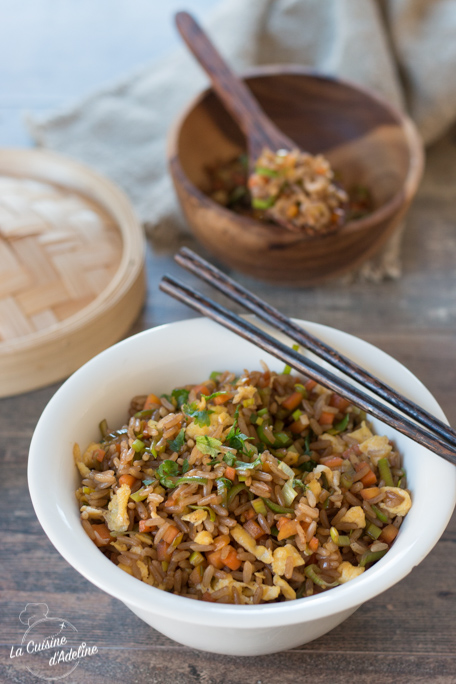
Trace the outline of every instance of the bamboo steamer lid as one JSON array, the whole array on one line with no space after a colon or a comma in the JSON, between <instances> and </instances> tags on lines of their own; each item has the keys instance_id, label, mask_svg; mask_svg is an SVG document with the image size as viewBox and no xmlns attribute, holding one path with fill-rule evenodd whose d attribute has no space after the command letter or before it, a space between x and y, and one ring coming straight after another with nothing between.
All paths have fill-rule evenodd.
<instances>
[{"instance_id":1,"label":"bamboo steamer lid","mask_svg":"<svg viewBox=\"0 0 456 684\"><path fill-rule=\"evenodd\" d=\"M66 377L99 352L122 337L128 330L140 311L145 294L144 254L145 243L142 229L127 198L119 188L84 165L47 151L35 150L0 150L0 397L9 396L40 387Z\"/></svg>"}]
</instances>

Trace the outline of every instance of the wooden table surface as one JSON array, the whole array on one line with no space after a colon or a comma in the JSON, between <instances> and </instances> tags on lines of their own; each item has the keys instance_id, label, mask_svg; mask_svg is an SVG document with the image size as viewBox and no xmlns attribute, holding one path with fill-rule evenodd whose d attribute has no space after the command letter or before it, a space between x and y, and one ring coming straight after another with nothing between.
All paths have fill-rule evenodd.
<instances>
[{"instance_id":1,"label":"wooden table surface","mask_svg":"<svg viewBox=\"0 0 456 684\"><path fill-rule=\"evenodd\" d=\"M28 447L36 422L58 385L0 401L0 453L1 459L0 498L2 533L0 582L1 600L1 650L0 681L24 684L40 681L9 656L12 645L19 643L25 630L17 618L28 602L46 602L52 614L68 618L88 643L97 645L100 653L84 660L66 681L74 683L227 684L289 684L296 682L407 684L413 682L447 684L456 682L456 523L455 517L433 551L404 581L365 605L341 626L314 642L281 654L244 659L203 653L181 646L148 627L119 602L89 584L62 559L44 535L32 509L26 481ZM406 364L437 397L452 424L456 423L455 342L456 290L455 191L456 135L453 130L429 151L424 181L411 211L404 243L402 279L378 284L330 284L310 289L279 288L239 277L240 281L289 314L338 327L372 342ZM5 146L30 144L20 119L23 109L48 111L164 51L174 39L167 19L180 2L151 3L147 0L99 0L57 4L51 0L0 0L0 143ZM165 272L178 274L170 253L154 253L149 245L147 258L148 292L146 305L132 332L194 315L158 291L158 281ZM214 0L194 0L185 4L191 9L206 9ZM189 237L187 244L199 250Z\"/></svg>"}]
</instances>

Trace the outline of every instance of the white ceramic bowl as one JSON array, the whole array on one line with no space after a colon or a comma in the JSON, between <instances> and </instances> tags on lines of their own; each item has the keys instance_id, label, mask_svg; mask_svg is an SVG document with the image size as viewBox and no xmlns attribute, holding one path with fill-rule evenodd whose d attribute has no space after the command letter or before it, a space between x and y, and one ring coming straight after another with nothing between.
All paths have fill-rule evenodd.
<instances>
[{"instance_id":1,"label":"white ceramic bowl","mask_svg":"<svg viewBox=\"0 0 456 684\"><path fill-rule=\"evenodd\" d=\"M374 566L357 579L319 595L295 601L255 606L218 605L188 600L151 587L126 574L104 557L81 528L74 491L78 485L78 477L73 463L72 450L75 440L83 446L98 437L98 423L105 416L112 427L124 421L130 397L139 394L167 392L177 385L202 381L213 370L231 370L256 369L263 358L272 368L281 369L283 365L254 346L206 319L192 319L149 330L121 342L98 355L69 378L50 401L39 421L31 443L28 473L30 493L38 519L54 546L73 567L96 586L120 600L145 622L176 641L202 650L234 655L258 655L280 651L312 640L331 630L348 617L362 604L390 587L407 575L433 548L447 525L456 501L456 469L448 463L386 426L374 421L377 431L394 439L403 455L413 499L413 505L391 550ZM307 329L352 358L445 421L445 416L434 398L415 376L391 357L369 344L345 333L313 323L303 322Z\"/></svg>"}]
</instances>

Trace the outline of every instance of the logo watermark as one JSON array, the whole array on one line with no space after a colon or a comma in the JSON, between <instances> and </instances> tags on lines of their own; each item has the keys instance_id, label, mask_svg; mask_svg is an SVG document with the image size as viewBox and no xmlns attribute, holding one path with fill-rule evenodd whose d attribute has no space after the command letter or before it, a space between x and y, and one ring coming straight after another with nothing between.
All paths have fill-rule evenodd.
<instances>
[{"instance_id":1,"label":"logo watermark","mask_svg":"<svg viewBox=\"0 0 456 684\"><path fill-rule=\"evenodd\" d=\"M19 621L27 627L20 646L11 646L10 659L20 658L21 662L32 675L48 681L60 680L70 675L77 667L81 659L98 653L98 646L88 646L85 641L82 641L75 626L67 620L49 615L49 609L47 603L28 603L19 616Z\"/></svg>"}]
</instances>

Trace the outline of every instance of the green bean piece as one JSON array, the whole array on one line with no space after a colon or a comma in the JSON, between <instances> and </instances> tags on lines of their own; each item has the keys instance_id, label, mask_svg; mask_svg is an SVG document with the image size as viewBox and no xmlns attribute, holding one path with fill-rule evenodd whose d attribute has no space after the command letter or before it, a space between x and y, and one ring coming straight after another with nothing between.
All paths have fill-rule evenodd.
<instances>
[{"instance_id":1,"label":"green bean piece","mask_svg":"<svg viewBox=\"0 0 456 684\"><path fill-rule=\"evenodd\" d=\"M182 484L207 484L208 481L207 478L194 476L195 477L192 476L188 477L182 477L178 479L177 480L174 484L175 486L176 487Z\"/></svg>"},{"instance_id":2,"label":"green bean piece","mask_svg":"<svg viewBox=\"0 0 456 684\"><path fill-rule=\"evenodd\" d=\"M146 409L148 410L143 410L136 413L134 415L135 418L143 418L141 419L149 418L153 415L151 414L155 411L152 409Z\"/></svg>"},{"instance_id":3,"label":"green bean piece","mask_svg":"<svg viewBox=\"0 0 456 684\"><path fill-rule=\"evenodd\" d=\"M145 445L144 442L139 439L136 439L131 445L133 449L137 454L145 449Z\"/></svg>"},{"instance_id":4,"label":"green bean piece","mask_svg":"<svg viewBox=\"0 0 456 684\"><path fill-rule=\"evenodd\" d=\"M238 484L233 486L230 490L227 497L227 506L229 507L232 502L235 498L242 490L246 489L246 485L242 483L238 483Z\"/></svg>"},{"instance_id":5,"label":"green bean piece","mask_svg":"<svg viewBox=\"0 0 456 684\"><path fill-rule=\"evenodd\" d=\"M384 457L384 458L379 459L378 463L378 467L381 479L385 480L384 481L386 486L394 486L393 476L392 475L388 459Z\"/></svg>"}]
</instances>

